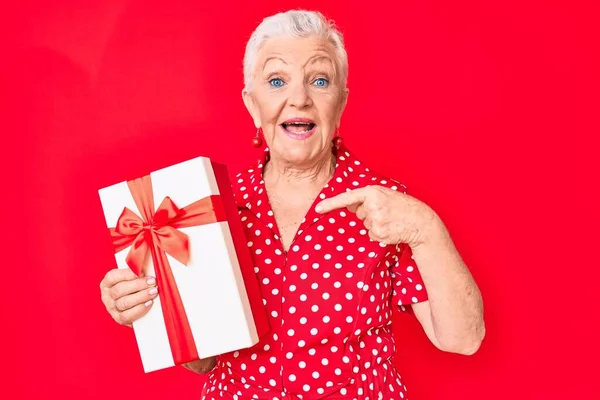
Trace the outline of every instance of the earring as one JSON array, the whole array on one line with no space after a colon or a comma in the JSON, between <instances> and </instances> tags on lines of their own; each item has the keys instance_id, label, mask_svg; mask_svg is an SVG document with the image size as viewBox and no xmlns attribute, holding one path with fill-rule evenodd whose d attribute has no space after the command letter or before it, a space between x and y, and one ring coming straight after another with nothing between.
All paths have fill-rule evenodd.
<instances>
[{"instance_id":1,"label":"earring","mask_svg":"<svg viewBox=\"0 0 600 400\"><path fill-rule=\"evenodd\" d=\"M253 138L252 142L252 146L256 148L260 148L263 144L263 141L259 134L260 128L258 128L256 132L256 136Z\"/></svg>"},{"instance_id":2,"label":"earring","mask_svg":"<svg viewBox=\"0 0 600 400\"><path fill-rule=\"evenodd\" d=\"M334 146L339 149L343 144L343 139L340 135L339 129L336 130L336 135L333 139L332 141Z\"/></svg>"}]
</instances>

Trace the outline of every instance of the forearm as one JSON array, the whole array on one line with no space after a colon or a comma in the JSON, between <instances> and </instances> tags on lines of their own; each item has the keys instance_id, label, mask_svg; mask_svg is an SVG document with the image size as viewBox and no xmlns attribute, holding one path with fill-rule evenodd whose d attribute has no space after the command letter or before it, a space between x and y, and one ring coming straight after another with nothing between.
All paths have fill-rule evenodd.
<instances>
[{"instance_id":1,"label":"forearm","mask_svg":"<svg viewBox=\"0 0 600 400\"><path fill-rule=\"evenodd\" d=\"M435 215L428 231L426 239L420 244L411 248L414 259L419 269L428 294L432 328L440 346L446 350L466 354L471 354L477 350L485 334L485 327L483 317L483 306L481 294L474 280L453 243L451 238L441 219Z\"/></svg>"},{"instance_id":2,"label":"forearm","mask_svg":"<svg viewBox=\"0 0 600 400\"><path fill-rule=\"evenodd\" d=\"M188 363L182 364L183 367L191 371L201 374L205 374L211 371L215 367L216 363L216 357L207 357L207 358L190 362Z\"/></svg>"}]
</instances>

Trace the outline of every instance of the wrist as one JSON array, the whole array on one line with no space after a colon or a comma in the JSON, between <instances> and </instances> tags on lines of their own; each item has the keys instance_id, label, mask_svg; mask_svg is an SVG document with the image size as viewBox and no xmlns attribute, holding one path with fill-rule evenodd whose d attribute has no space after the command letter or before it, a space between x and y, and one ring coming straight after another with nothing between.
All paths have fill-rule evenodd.
<instances>
[{"instance_id":1,"label":"wrist","mask_svg":"<svg viewBox=\"0 0 600 400\"><path fill-rule=\"evenodd\" d=\"M417 239L413 243L409 243L409 245L413 251L418 251L423 248L426 248L432 245L432 243L437 242L442 239L445 234L446 229L441 219L433 209L425 204L423 204L423 208L419 215L417 226L417 233L418 231Z\"/></svg>"}]
</instances>

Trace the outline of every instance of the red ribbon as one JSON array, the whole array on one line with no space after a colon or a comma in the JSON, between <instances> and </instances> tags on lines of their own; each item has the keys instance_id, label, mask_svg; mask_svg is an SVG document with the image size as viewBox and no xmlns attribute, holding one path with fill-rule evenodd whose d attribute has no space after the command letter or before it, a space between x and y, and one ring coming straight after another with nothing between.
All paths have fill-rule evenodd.
<instances>
[{"instance_id":1,"label":"red ribbon","mask_svg":"<svg viewBox=\"0 0 600 400\"><path fill-rule=\"evenodd\" d=\"M207 196L180 209L166 196L155 212L151 176L147 176L126 182L138 209L142 214L141 218L125 206L114 228L109 228L116 253L130 246L132 246L126 258L127 264L137 276L141 276L143 263L149 250L153 261L157 284L160 291L162 309L171 350L176 365L199 359L197 349L174 277L166 255L168 254L186 266L189 259L189 240L186 234L178 230L179 228L203 225L227 220L226 214L219 195Z\"/></svg>"}]
</instances>

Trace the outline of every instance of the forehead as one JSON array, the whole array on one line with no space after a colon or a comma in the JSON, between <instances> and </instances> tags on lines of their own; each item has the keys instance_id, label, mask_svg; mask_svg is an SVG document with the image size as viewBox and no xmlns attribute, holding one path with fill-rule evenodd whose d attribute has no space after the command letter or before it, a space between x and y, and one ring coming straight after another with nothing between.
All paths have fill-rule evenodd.
<instances>
[{"instance_id":1,"label":"forehead","mask_svg":"<svg viewBox=\"0 0 600 400\"><path fill-rule=\"evenodd\" d=\"M303 65L314 58L316 62L331 62L333 65L335 58L333 46L327 40L317 37L298 38L288 37L269 38L260 48L257 55L257 66L260 70L265 66L271 63L299 64Z\"/></svg>"}]
</instances>

